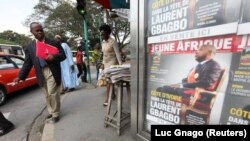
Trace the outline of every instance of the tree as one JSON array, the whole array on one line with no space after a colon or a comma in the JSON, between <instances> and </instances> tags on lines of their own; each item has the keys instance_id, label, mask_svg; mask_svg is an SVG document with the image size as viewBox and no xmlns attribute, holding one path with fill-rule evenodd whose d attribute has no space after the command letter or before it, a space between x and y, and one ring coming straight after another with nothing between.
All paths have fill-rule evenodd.
<instances>
[{"instance_id":1,"label":"tree","mask_svg":"<svg viewBox=\"0 0 250 141\"><path fill-rule=\"evenodd\" d=\"M103 17L103 13L106 12L108 16L108 23L112 28L112 35L114 36L118 43L121 50L125 46L130 43L127 41L129 37L130 33L130 21L129 23L128 19L120 18L112 18L109 13L108 10L102 9L99 4L96 4L88 0L86 1L87 3L87 13L86 18L88 23L89 31L89 37L91 40L95 40L95 44L99 39L100 34L99 29L99 27L104 23L102 19ZM93 46L95 45L90 45Z\"/></svg>"},{"instance_id":2,"label":"tree","mask_svg":"<svg viewBox=\"0 0 250 141\"><path fill-rule=\"evenodd\" d=\"M109 17L109 22L108 22L111 27L113 28L112 30L112 34L118 42L120 48L122 48L126 46L126 45L130 43L128 41L126 42L124 41L128 40L130 33L130 22L129 24L128 19L120 18L113 18Z\"/></svg>"},{"instance_id":3,"label":"tree","mask_svg":"<svg viewBox=\"0 0 250 141\"><path fill-rule=\"evenodd\" d=\"M12 45L16 44L16 43L3 39L0 38L0 44L11 44Z\"/></svg>"},{"instance_id":4,"label":"tree","mask_svg":"<svg viewBox=\"0 0 250 141\"><path fill-rule=\"evenodd\" d=\"M61 2L63 3L59 4L58 5L49 16L45 19L44 26L48 34L55 35L55 34L59 34L64 37L65 37L69 44L75 48L77 47L77 43L73 39L80 37L82 32L81 22L82 18L78 15L77 10L72 5L67 2Z\"/></svg>"},{"instance_id":5,"label":"tree","mask_svg":"<svg viewBox=\"0 0 250 141\"><path fill-rule=\"evenodd\" d=\"M60 34L62 36L66 37L69 42L70 40L70 45L77 46L75 39L82 37L83 33L82 26L83 17L79 15L79 14L75 6L76 2L71 2L64 0L39 0L39 2L34 8L34 13L30 17L26 19L26 25L28 26L31 21L38 21L44 24L44 29L47 35L52 37L56 34ZM87 14L85 17L87 22L89 39L91 49L97 42L101 41L99 39L100 35L99 28L103 21L101 20L103 16L103 10L99 8L100 6L91 0L86 0L86 8ZM109 18L110 23L111 27L114 27L113 33L115 37L118 41L122 48L124 45L124 40L128 37L129 33L129 21L121 19L115 20ZM118 38L120 33L124 33L124 39Z\"/></svg>"},{"instance_id":6,"label":"tree","mask_svg":"<svg viewBox=\"0 0 250 141\"><path fill-rule=\"evenodd\" d=\"M43 23L48 16L52 13L56 6L59 0L39 0L38 4L33 7L34 11L34 13L33 13L26 19L24 24L27 26L29 26L29 24L33 21L34 21L38 22Z\"/></svg>"},{"instance_id":7,"label":"tree","mask_svg":"<svg viewBox=\"0 0 250 141\"><path fill-rule=\"evenodd\" d=\"M66 37L70 44L76 47L77 45L76 41L74 39L78 38L82 36L82 22L83 18L79 15L75 7L75 3L67 2L69 1L59 0L39 0L39 2L34 8L34 13L30 15L30 17L26 19L25 23L27 27L29 25L31 21L38 21L44 25L44 29L46 32L46 36L52 37L56 34L60 34L62 36Z\"/></svg>"},{"instance_id":8,"label":"tree","mask_svg":"<svg viewBox=\"0 0 250 141\"><path fill-rule=\"evenodd\" d=\"M23 34L19 34L10 30L6 30L8 31L5 31L1 33L0 34L0 43L5 44L13 44L22 45L20 46L25 47L31 40L31 38Z\"/></svg>"},{"instance_id":9,"label":"tree","mask_svg":"<svg viewBox=\"0 0 250 141\"><path fill-rule=\"evenodd\" d=\"M82 19L78 14L75 8L68 3L67 2L63 2L55 8L51 14L46 18L45 23L45 27L49 32L58 33L72 37L79 37L81 34L81 23Z\"/></svg>"}]
</instances>

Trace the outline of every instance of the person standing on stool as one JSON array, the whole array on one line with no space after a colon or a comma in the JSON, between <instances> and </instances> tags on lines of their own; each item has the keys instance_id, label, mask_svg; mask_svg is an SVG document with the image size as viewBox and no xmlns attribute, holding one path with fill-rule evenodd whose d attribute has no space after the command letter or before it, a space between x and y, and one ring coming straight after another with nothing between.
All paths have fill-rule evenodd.
<instances>
[{"instance_id":1,"label":"person standing on stool","mask_svg":"<svg viewBox=\"0 0 250 141\"><path fill-rule=\"evenodd\" d=\"M117 64L121 65L122 63L120 52L117 44L115 40L116 39L111 38L110 34L112 33L111 29L109 25L103 24L99 29L101 33L103 41L102 44L103 60L102 64L102 68L108 68L112 65L117 65ZM107 83L106 99L103 105L106 106L108 105L108 100L111 83Z\"/></svg>"},{"instance_id":2,"label":"person standing on stool","mask_svg":"<svg viewBox=\"0 0 250 141\"><path fill-rule=\"evenodd\" d=\"M53 39L49 39L44 36L44 33L43 28L41 24L37 22L32 22L30 25L30 30L36 39L31 42L24 50L25 50L25 58L24 63L20 71L18 76L14 80L15 83L20 83L18 82L24 81L33 66L34 66L39 85L43 90L45 94L46 98L47 107L49 114L46 121L48 123L55 123L59 121L60 107L60 101L61 79L61 71L60 62L64 60L66 57L64 51L59 42L58 42ZM36 53L38 45L41 41L42 42L48 45L56 47L58 49L58 53L53 55L48 53L46 59L43 59L39 57L37 57Z\"/></svg>"}]
</instances>

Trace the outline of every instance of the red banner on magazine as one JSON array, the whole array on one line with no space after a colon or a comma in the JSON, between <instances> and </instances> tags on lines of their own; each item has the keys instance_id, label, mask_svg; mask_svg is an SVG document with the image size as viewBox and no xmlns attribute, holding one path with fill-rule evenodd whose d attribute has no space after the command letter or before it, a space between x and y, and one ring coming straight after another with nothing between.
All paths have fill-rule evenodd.
<instances>
[{"instance_id":1,"label":"red banner on magazine","mask_svg":"<svg viewBox=\"0 0 250 141\"><path fill-rule=\"evenodd\" d=\"M245 45L241 45L249 42L246 42L248 38L246 36L238 36L234 34L229 34L231 35L217 36L213 37L201 38L186 40L182 40L178 41L161 43L153 44L149 44L149 53L152 54L161 52L159 53L163 54L177 54L194 53L198 48L200 46L207 44L214 45L216 48L218 53L219 52L227 52L229 53L242 51L242 50Z\"/></svg>"}]
</instances>

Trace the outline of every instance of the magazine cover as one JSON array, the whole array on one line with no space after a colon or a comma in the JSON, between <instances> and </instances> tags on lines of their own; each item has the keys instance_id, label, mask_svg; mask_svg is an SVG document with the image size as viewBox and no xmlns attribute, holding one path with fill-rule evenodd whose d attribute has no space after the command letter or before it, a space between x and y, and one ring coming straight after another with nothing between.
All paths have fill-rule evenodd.
<instances>
[{"instance_id":1,"label":"magazine cover","mask_svg":"<svg viewBox=\"0 0 250 141\"><path fill-rule=\"evenodd\" d=\"M220 36L216 37L195 39L183 41L171 42L148 45L150 51L149 52L148 70L147 74L148 78L147 88L147 98L150 99L147 105L147 119L154 122L164 124L219 124L220 115L228 82L229 70L231 63L233 51L237 50L232 41L236 39L236 35L227 35L225 36ZM216 49L216 54L206 61L200 61L197 53L202 46L207 45L202 43L213 43L210 45ZM203 63L199 71L198 67L200 63Z\"/></svg>"},{"instance_id":2,"label":"magazine cover","mask_svg":"<svg viewBox=\"0 0 250 141\"><path fill-rule=\"evenodd\" d=\"M225 124L232 125L230 124L245 125L250 125L250 103L249 105L250 97L250 48L246 47L242 52L236 53L233 55L233 59L230 70L230 82L226 91L227 95L226 95L222 113L221 122L221 124Z\"/></svg>"},{"instance_id":3,"label":"magazine cover","mask_svg":"<svg viewBox=\"0 0 250 141\"><path fill-rule=\"evenodd\" d=\"M145 91L147 96L146 111L146 122L150 124L193 124L197 125L208 124L234 124L233 119L240 114L236 112L237 108L244 109L242 110L245 115L240 117L245 118L249 113L249 108L248 104L243 102L249 101L246 97L248 97L249 82L247 78L249 73L240 69L250 69L250 50L246 48L250 45L250 37L248 31L244 29L244 33L240 32L241 24L249 24L249 13L247 8L250 3L248 0L241 0L237 1L231 0L192 0L164 1L150 0L148 4L148 24L147 53L147 70L146 75L147 77ZM235 83L236 78L243 82ZM241 100L244 95L246 100ZM249 123L244 120L244 124ZM244 83L242 77L244 78Z\"/></svg>"}]
</instances>

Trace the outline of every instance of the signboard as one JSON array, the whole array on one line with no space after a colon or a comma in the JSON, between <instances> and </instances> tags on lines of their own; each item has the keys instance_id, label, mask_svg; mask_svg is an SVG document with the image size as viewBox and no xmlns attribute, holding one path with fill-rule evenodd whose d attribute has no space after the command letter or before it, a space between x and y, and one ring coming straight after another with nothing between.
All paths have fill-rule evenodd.
<instances>
[{"instance_id":1,"label":"signboard","mask_svg":"<svg viewBox=\"0 0 250 141\"><path fill-rule=\"evenodd\" d=\"M249 13L250 3L248 0L239 1L229 0L148 0L148 22L147 63L147 70L146 74L147 78L146 93L147 100L145 117L148 124L244 124L249 124L250 116L250 110L249 106L250 96L250 31L249 25L242 30L239 28L243 24L250 23ZM198 61L196 52L202 45L213 46L216 50L216 54L209 60L202 62ZM204 79L204 85L192 85L192 87L186 87L190 81L195 81L200 78ZM243 6L243 10L239 9Z\"/></svg>"}]
</instances>

